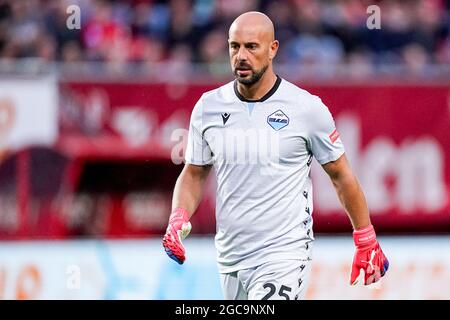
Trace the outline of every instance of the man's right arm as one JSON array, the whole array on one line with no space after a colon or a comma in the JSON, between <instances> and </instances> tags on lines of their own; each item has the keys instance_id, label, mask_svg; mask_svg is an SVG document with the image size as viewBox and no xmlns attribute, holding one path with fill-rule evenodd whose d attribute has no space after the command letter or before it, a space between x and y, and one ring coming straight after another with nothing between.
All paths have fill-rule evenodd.
<instances>
[{"instance_id":1,"label":"man's right arm","mask_svg":"<svg viewBox=\"0 0 450 320\"><path fill-rule=\"evenodd\" d=\"M176 182L173 194L172 205L172 210L179 208L185 209L189 214L189 218L193 215L202 199L204 184L212 166L208 165L206 166L202 166L190 164L186 164Z\"/></svg>"},{"instance_id":2,"label":"man's right arm","mask_svg":"<svg viewBox=\"0 0 450 320\"><path fill-rule=\"evenodd\" d=\"M185 249L181 241L190 233L191 227L190 219L196 210L202 198L204 185L210 170L211 166L203 166L186 164L177 180L175 185L172 203L172 212L170 216L166 232L163 238L163 246L168 256L179 264L183 264L185 260Z\"/></svg>"},{"instance_id":3,"label":"man's right arm","mask_svg":"<svg viewBox=\"0 0 450 320\"><path fill-rule=\"evenodd\" d=\"M211 168L213 162L212 153L206 140L203 134L203 101L201 97L193 108L190 121L188 140L185 156L186 164L176 182L173 195L172 204L172 211L169 220L167 229L163 239L163 245L168 256L180 264L184 263L185 259L185 250L182 241L190 232L191 228L191 224L189 220L196 210L202 198L204 185Z\"/></svg>"}]
</instances>

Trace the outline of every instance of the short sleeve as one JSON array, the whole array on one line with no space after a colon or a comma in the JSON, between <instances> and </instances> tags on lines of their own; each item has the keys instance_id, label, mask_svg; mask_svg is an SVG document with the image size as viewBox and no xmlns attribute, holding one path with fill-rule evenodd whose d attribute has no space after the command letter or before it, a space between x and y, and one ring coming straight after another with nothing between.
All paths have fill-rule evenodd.
<instances>
[{"instance_id":1,"label":"short sleeve","mask_svg":"<svg viewBox=\"0 0 450 320\"><path fill-rule=\"evenodd\" d=\"M336 127L332 115L326 105L324 105L320 98L314 96L314 102L311 111L309 125L308 141L310 150L318 162L322 165L338 159L345 151L343 143L341 140L340 135Z\"/></svg>"},{"instance_id":2,"label":"short sleeve","mask_svg":"<svg viewBox=\"0 0 450 320\"><path fill-rule=\"evenodd\" d=\"M189 128L187 148L186 147L185 159L186 163L190 164L199 165L208 165L212 164L212 153L207 142L206 141L203 132L203 119L204 117L203 112L202 97L196 104L193 110L191 115Z\"/></svg>"}]
</instances>

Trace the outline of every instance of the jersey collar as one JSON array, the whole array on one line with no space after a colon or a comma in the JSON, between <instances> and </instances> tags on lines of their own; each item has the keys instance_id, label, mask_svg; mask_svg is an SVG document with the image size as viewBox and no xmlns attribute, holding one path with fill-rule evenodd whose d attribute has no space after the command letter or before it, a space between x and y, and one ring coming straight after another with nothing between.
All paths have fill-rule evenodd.
<instances>
[{"instance_id":1,"label":"jersey collar","mask_svg":"<svg viewBox=\"0 0 450 320\"><path fill-rule=\"evenodd\" d=\"M280 84L282 79L277 75L276 74L277 79L275 83L271 89L261 98L256 100L249 100L240 94L237 88L237 80L234 81L234 86L233 84L235 94L241 101L248 102L262 102L266 100L272 96L276 91L278 88Z\"/></svg>"}]
</instances>

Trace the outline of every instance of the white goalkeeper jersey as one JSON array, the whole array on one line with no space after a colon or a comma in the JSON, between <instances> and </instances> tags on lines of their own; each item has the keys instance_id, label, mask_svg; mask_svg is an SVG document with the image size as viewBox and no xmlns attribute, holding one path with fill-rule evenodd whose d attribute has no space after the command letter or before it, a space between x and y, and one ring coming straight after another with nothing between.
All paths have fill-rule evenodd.
<instances>
[{"instance_id":1,"label":"white goalkeeper jersey","mask_svg":"<svg viewBox=\"0 0 450 320\"><path fill-rule=\"evenodd\" d=\"M220 273L227 273L256 266L266 262L281 259L310 259L310 243L314 240L312 228L313 195L310 174L313 155L321 165L336 160L344 153L344 147L337 131L331 113L319 98L278 77L274 86L261 100L249 101L239 94L235 81L203 94L193 109L190 122L188 143L185 157L186 163L197 165L213 165L217 180L216 207L216 231L215 242Z\"/></svg>"}]
</instances>

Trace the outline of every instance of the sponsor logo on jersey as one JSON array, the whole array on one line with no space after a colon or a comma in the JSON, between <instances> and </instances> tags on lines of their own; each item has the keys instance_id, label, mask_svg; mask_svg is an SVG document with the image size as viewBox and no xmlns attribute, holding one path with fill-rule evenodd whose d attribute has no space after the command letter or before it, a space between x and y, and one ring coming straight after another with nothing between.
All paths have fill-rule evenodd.
<instances>
[{"instance_id":1,"label":"sponsor logo on jersey","mask_svg":"<svg viewBox=\"0 0 450 320\"><path fill-rule=\"evenodd\" d=\"M333 144L335 143L335 142L340 136L339 131L338 133L337 129L334 129L334 130L329 136L330 139Z\"/></svg>"},{"instance_id":2,"label":"sponsor logo on jersey","mask_svg":"<svg viewBox=\"0 0 450 320\"><path fill-rule=\"evenodd\" d=\"M228 120L230 116L230 113L225 113L227 112L221 114L223 122L224 126Z\"/></svg>"},{"instance_id":3,"label":"sponsor logo on jersey","mask_svg":"<svg viewBox=\"0 0 450 320\"><path fill-rule=\"evenodd\" d=\"M277 111L269 115L267 119L268 124L275 130L279 130L285 127L289 124L289 119L286 114L282 111L281 110L277 110Z\"/></svg>"}]
</instances>

